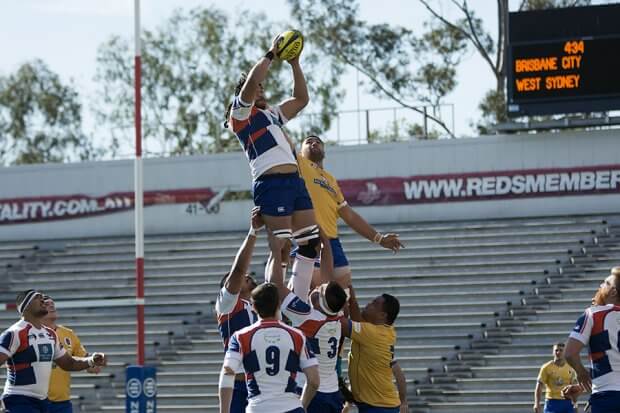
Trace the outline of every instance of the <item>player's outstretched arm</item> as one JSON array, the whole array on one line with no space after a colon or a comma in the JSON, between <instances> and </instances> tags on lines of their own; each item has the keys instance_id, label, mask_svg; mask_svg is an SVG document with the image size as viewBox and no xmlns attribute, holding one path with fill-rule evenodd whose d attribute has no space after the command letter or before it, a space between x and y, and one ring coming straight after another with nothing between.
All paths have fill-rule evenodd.
<instances>
[{"instance_id":1,"label":"player's outstretched arm","mask_svg":"<svg viewBox=\"0 0 620 413\"><path fill-rule=\"evenodd\" d=\"M353 286L349 284L349 294L350 294L348 303L349 303L350 320L359 322L363 321L360 308L356 298L355 292Z\"/></svg>"},{"instance_id":2,"label":"player's outstretched arm","mask_svg":"<svg viewBox=\"0 0 620 413\"><path fill-rule=\"evenodd\" d=\"M565 358L568 363L575 371L577 375L577 379L582 388L586 392L591 392L592 388L592 383L589 371L582 365L580 354L581 351L584 346L580 341L570 337L567 341L565 349Z\"/></svg>"},{"instance_id":3,"label":"player's outstretched arm","mask_svg":"<svg viewBox=\"0 0 620 413\"><path fill-rule=\"evenodd\" d=\"M360 235L372 242L377 243L383 247L391 250L394 252L398 252L400 248L404 248L404 247L399 238L398 234L389 233L387 234L382 234L377 231L349 205L343 205L338 211L341 218L355 231Z\"/></svg>"},{"instance_id":4,"label":"player's outstretched arm","mask_svg":"<svg viewBox=\"0 0 620 413\"><path fill-rule=\"evenodd\" d=\"M258 61L250 71L245 83L242 88L240 93L240 97L242 101L249 104L255 101L259 86L259 84L263 82L267 76L268 70L273 59L276 55L276 47L278 36L276 36L273 40L270 48L266 55L260 58Z\"/></svg>"},{"instance_id":5,"label":"player's outstretched arm","mask_svg":"<svg viewBox=\"0 0 620 413\"><path fill-rule=\"evenodd\" d=\"M236 255L231 268L230 273L225 282L224 286L229 293L234 295L239 293L245 279L245 276L248 272L255 246L256 238L256 231L262 227L262 221L256 220L254 217L257 207L252 210L251 225L250 231L248 233Z\"/></svg>"},{"instance_id":6,"label":"player's outstretched arm","mask_svg":"<svg viewBox=\"0 0 620 413\"><path fill-rule=\"evenodd\" d=\"M294 84L292 97L286 100L280 104L280 108L285 118L289 120L295 117L309 102L309 98L306 81L299 62L299 55L297 57L288 61L291 66L293 73L293 78Z\"/></svg>"},{"instance_id":7,"label":"player's outstretched arm","mask_svg":"<svg viewBox=\"0 0 620 413\"><path fill-rule=\"evenodd\" d=\"M0 366L4 364L9 357L7 354L0 352Z\"/></svg>"},{"instance_id":8,"label":"player's outstretched arm","mask_svg":"<svg viewBox=\"0 0 620 413\"><path fill-rule=\"evenodd\" d=\"M318 365L307 367L302 370L306 376L306 383L303 389L301 397L301 401L304 409L307 410L308 406L318 390L320 382L320 378L319 374Z\"/></svg>"},{"instance_id":9,"label":"player's outstretched arm","mask_svg":"<svg viewBox=\"0 0 620 413\"><path fill-rule=\"evenodd\" d=\"M399 397L401 403L400 408L400 413L408 413L407 387L406 378L402 370L397 361L394 361L392 365L392 370L397 386Z\"/></svg>"},{"instance_id":10,"label":"player's outstretched arm","mask_svg":"<svg viewBox=\"0 0 620 413\"><path fill-rule=\"evenodd\" d=\"M325 234L321 229L320 236L322 244L321 253L321 265L320 267L321 283L326 283L334 280L334 271L333 254L329 238Z\"/></svg>"},{"instance_id":11,"label":"player's outstretched arm","mask_svg":"<svg viewBox=\"0 0 620 413\"><path fill-rule=\"evenodd\" d=\"M88 369L90 367L104 366L107 364L107 360L105 354L101 353L95 353L91 356L83 358L70 356L69 354L65 352L64 355L54 360L59 367L66 371L80 371Z\"/></svg>"}]
</instances>

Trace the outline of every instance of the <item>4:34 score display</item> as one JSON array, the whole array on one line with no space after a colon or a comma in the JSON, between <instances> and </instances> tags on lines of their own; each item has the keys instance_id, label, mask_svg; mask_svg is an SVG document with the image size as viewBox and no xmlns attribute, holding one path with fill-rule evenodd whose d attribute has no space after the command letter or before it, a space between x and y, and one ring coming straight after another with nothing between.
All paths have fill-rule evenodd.
<instances>
[{"instance_id":1,"label":"4:34 score display","mask_svg":"<svg viewBox=\"0 0 620 413\"><path fill-rule=\"evenodd\" d=\"M515 79L516 92L531 92L540 90L571 89L579 88L581 77L579 73L561 74L553 74L552 72L563 70L577 70L581 69L583 54L585 51L585 45L584 41L566 41L562 50L567 54L563 56L550 56L530 58L523 58L515 59L515 75L532 72L550 72L549 75L539 76L530 76Z\"/></svg>"}]
</instances>

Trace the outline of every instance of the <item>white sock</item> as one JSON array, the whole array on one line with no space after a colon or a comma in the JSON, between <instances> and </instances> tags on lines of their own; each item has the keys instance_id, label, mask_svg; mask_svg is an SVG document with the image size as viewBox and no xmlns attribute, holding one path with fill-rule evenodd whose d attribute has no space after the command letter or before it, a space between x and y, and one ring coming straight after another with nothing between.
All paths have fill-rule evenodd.
<instances>
[{"instance_id":1,"label":"white sock","mask_svg":"<svg viewBox=\"0 0 620 413\"><path fill-rule=\"evenodd\" d=\"M315 260L297 254L293 263L291 279L289 285L292 283L293 288L292 289L294 293L304 301L308 302L308 296L313 273Z\"/></svg>"}]
</instances>

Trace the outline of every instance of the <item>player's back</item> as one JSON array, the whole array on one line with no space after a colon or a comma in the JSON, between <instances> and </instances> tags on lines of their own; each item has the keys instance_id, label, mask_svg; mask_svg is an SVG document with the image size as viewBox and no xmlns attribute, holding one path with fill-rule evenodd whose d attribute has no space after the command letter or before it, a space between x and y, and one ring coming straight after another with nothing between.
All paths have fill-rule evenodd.
<instances>
[{"instance_id":1,"label":"player's back","mask_svg":"<svg viewBox=\"0 0 620 413\"><path fill-rule=\"evenodd\" d=\"M328 316L313 308L293 293L290 293L283 301L281 309L284 315L290 319L295 327L299 328L304 334L307 340L309 348L317 358L319 365L320 383L319 392L329 393L338 391L338 379L336 369L337 358L342 342L342 315Z\"/></svg>"},{"instance_id":2,"label":"player's back","mask_svg":"<svg viewBox=\"0 0 620 413\"><path fill-rule=\"evenodd\" d=\"M299 325L299 329L304 333L308 342L308 346L318 359L319 365L320 383L319 392L330 393L338 391L338 379L336 369L337 357L342 343L341 336L342 338L341 316L326 316L313 308L310 318Z\"/></svg>"},{"instance_id":3,"label":"player's back","mask_svg":"<svg viewBox=\"0 0 620 413\"><path fill-rule=\"evenodd\" d=\"M302 332L286 325L279 321L268 321L262 320L237 332L231 339L226 357L225 364L233 368L242 365L245 371L248 394L248 406L246 411L252 413L264 412L275 413L285 412L303 407L296 392L296 374L302 369L316 364L316 360L306 347L305 338Z\"/></svg>"}]
</instances>

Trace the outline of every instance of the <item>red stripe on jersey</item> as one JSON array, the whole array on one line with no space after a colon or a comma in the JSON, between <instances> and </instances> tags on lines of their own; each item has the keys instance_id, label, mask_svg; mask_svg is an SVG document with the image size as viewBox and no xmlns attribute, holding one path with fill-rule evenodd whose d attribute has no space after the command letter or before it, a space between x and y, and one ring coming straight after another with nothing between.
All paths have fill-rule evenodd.
<instances>
[{"instance_id":1,"label":"red stripe on jersey","mask_svg":"<svg viewBox=\"0 0 620 413\"><path fill-rule=\"evenodd\" d=\"M295 351L296 353L301 355L301 351L305 349L302 348L303 344L304 337L298 332L294 330L290 329L287 328L287 330L290 334L292 338L294 345Z\"/></svg>"},{"instance_id":2,"label":"red stripe on jersey","mask_svg":"<svg viewBox=\"0 0 620 413\"><path fill-rule=\"evenodd\" d=\"M314 337L317 333L320 328L325 324L326 320L305 320L300 326L299 324L299 329L303 332L306 337Z\"/></svg>"},{"instance_id":3,"label":"red stripe on jersey","mask_svg":"<svg viewBox=\"0 0 620 413\"><path fill-rule=\"evenodd\" d=\"M260 329L265 326L261 323L253 328L238 334L237 335L238 341L240 346L241 354L244 356L250 353L251 349L251 341L254 334Z\"/></svg>"},{"instance_id":4,"label":"red stripe on jersey","mask_svg":"<svg viewBox=\"0 0 620 413\"><path fill-rule=\"evenodd\" d=\"M249 140L253 143L264 134L267 130L267 128L265 127L251 134Z\"/></svg>"},{"instance_id":5,"label":"red stripe on jersey","mask_svg":"<svg viewBox=\"0 0 620 413\"><path fill-rule=\"evenodd\" d=\"M605 318L610 312L614 311L615 307L608 310L592 313L593 321L593 325L591 333L591 337L599 334L604 331L604 324ZM605 356L605 352L597 352L589 354L592 361L597 361Z\"/></svg>"},{"instance_id":6,"label":"red stripe on jersey","mask_svg":"<svg viewBox=\"0 0 620 413\"><path fill-rule=\"evenodd\" d=\"M10 365L12 364L7 364L8 369L15 372L18 371L31 367L31 363L17 363L19 364Z\"/></svg>"},{"instance_id":7,"label":"red stripe on jersey","mask_svg":"<svg viewBox=\"0 0 620 413\"><path fill-rule=\"evenodd\" d=\"M20 343L18 349L17 347L16 353L19 352L26 350L29 346L29 342L28 335L30 330L32 326L31 325L27 325L26 327L18 332L19 342Z\"/></svg>"},{"instance_id":8,"label":"red stripe on jersey","mask_svg":"<svg viewBox=\"0 0 620 413\"><path fill-rule=\"evenodd\" d=\"M236 119L233 117L231 117L231 122L232 128L234 133L237 133L242 130L247 126L249 125L249 118L240 120L241 119Z\"/></svg>"}]
</instances>

